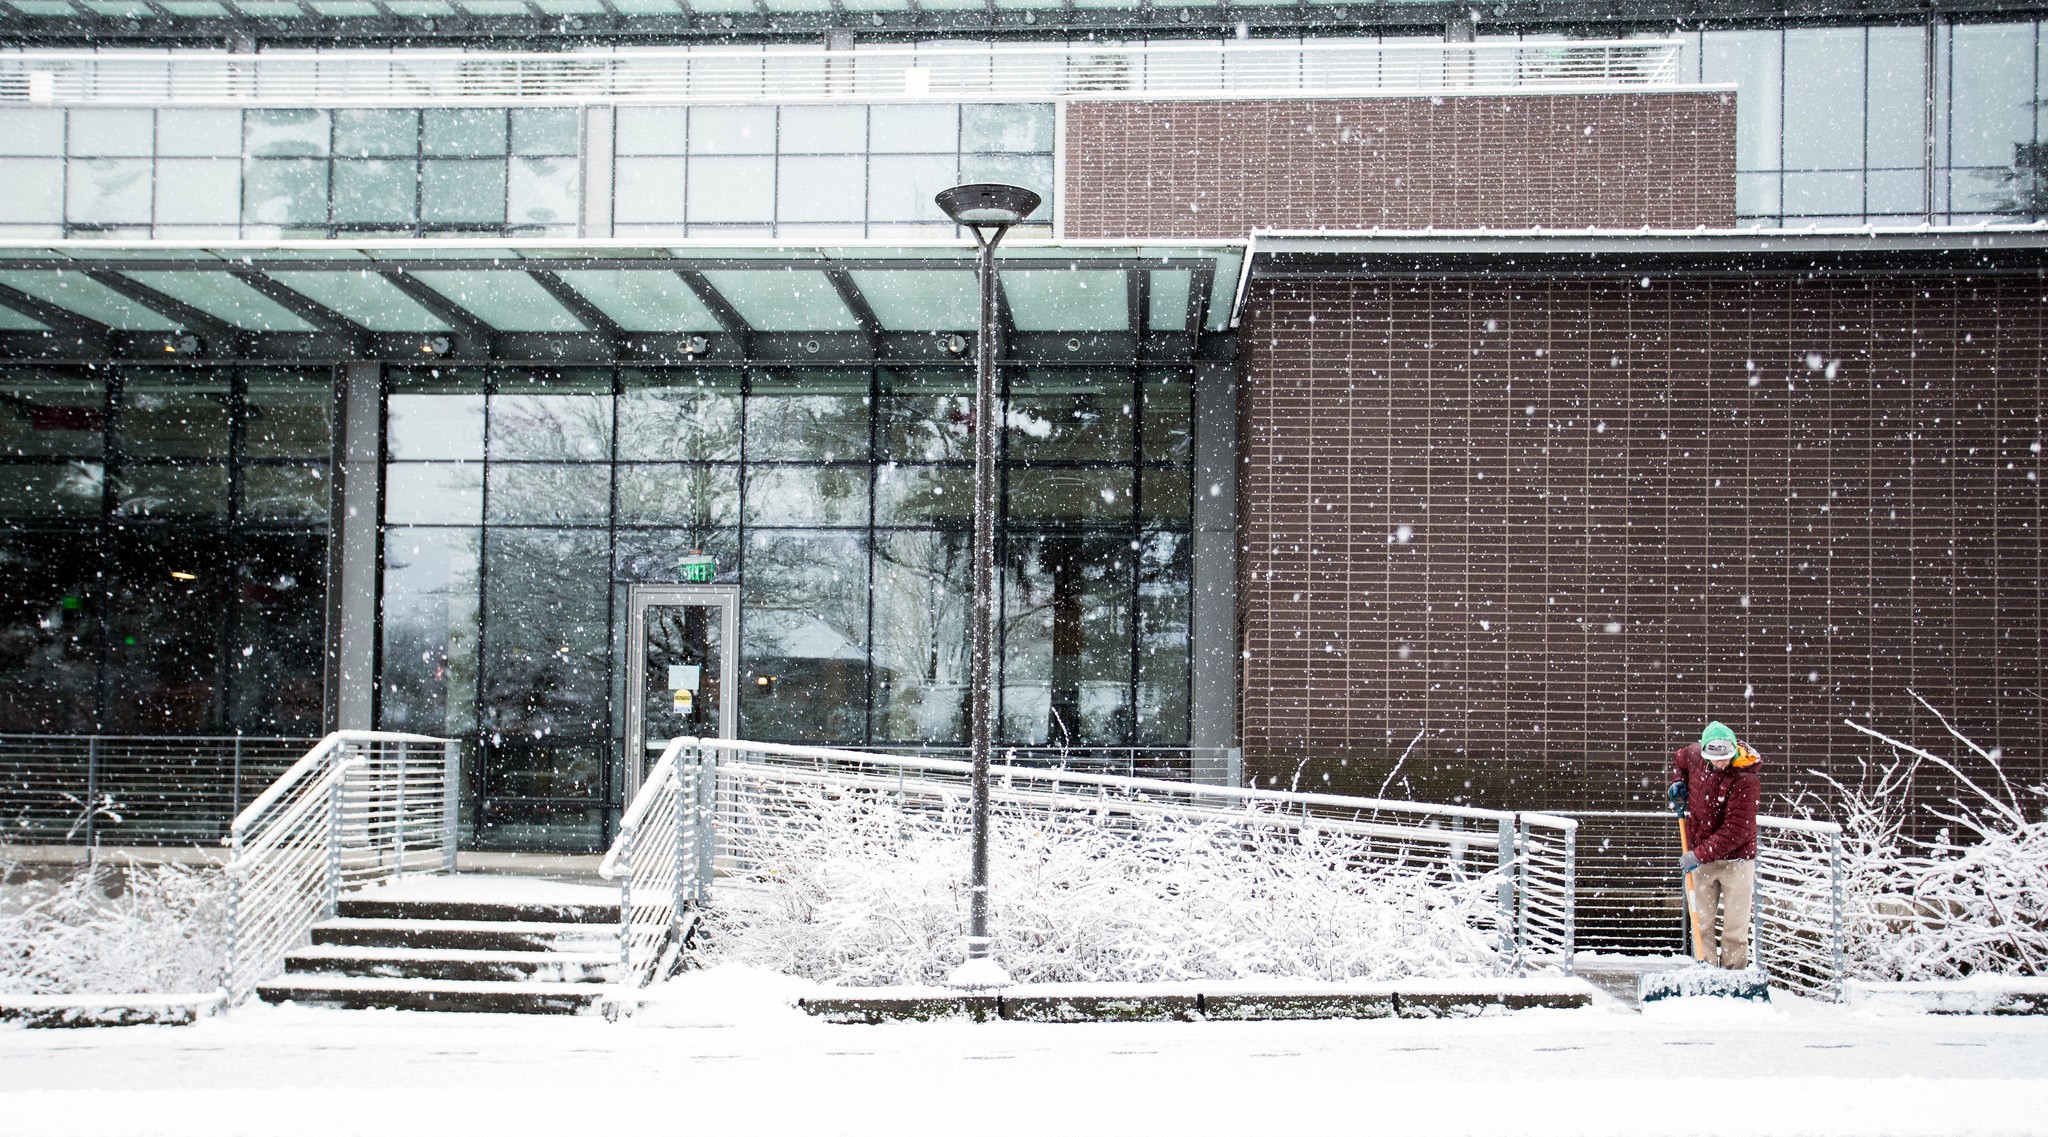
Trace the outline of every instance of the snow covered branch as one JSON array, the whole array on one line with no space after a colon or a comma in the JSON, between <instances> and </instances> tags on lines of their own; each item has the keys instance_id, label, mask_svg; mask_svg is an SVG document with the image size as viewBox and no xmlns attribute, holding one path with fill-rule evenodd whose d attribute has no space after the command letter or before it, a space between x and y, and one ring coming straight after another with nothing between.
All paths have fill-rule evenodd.
<instances>
[{"instance_id":1,"label":"snow covered branch","mask_svg":"<svg viewBox=\"0 0 2048 1137\"><path fill-rule=\"evenodd\" d=\"M59 880L28 879L1 862L0 885L0 994L147 993L206 991L219 987L227 952L226 879L217 869L187 867L175 864L82 867Z\"/></svg>"}]
</instances>

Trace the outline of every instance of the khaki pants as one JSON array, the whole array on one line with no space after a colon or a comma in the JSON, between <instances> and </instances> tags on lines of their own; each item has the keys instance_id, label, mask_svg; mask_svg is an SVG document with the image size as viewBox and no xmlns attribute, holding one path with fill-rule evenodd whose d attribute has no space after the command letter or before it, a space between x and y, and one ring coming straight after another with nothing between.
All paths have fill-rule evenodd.
<instances>
[{"instance_id":1,"label":"khaki pants","mask_svg":"<svg viewBox=\"0 0 2048 1137\"><path fill-rule=\"evenodd\" d=\"M1748 950L1755 879L1755 862L1747 858L1702 863L1692 874L1701 936L1704 941L1706 961L1730 969L1745 969L1748 964ZM1717 908L1721 911L1722 920L1717 949L1714 920Z\"/></svg>"}]
</instances>

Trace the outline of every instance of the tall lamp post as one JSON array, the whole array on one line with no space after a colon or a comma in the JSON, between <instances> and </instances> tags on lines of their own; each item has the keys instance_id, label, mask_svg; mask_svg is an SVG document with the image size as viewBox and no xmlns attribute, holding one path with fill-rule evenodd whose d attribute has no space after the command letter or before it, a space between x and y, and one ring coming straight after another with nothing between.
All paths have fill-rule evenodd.
<instances>
[{"instance_id":1,"label":"tall lamp post","mask_svg":"<svg viewBox=\"0 0 2048 1137\"><path fill-rule=\"evenodd\" d=\"M993 654L997 625L995 597L995 520L998 508L997 454L1001 430L996 381L996 285L994 251L1004 234L1040 206L1040 195L1020 187L998 184L965 184L938 192L936 202L951 219L972 232L979 248L977 278L979 301L974 421L975 449L973 568L973 612L970 673L972 844L966 959L951 977L955 986L997 986L1008 982L1008 976L991 956L988 917L989 776L993 733Z\"/></svg>"}]
</instances>

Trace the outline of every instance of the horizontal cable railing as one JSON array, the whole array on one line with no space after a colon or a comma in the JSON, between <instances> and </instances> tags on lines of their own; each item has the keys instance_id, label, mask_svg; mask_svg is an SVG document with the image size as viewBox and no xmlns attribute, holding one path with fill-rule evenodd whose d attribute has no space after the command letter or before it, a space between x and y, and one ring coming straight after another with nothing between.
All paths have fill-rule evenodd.
<instances>
[{"instance_id":1,"label":"horizontal cable railing","mask_svg":"<svg viewBox=\"0 0 2048 1137\"><path fill-rule=\"evenodd\" d=\"M1675 816L1663 811L1570 812L1583 826L1579 853L1578 944L1583 949L1634 954L1687 955L1691 950ZM1832 823L1759 816L1751 956L1782 989L1839 999L1843 991L1841 829Z\"/></svg>"},{"instance_id":2,"label":"horizontal cable railing","mask_svg":"<svg viewBox=\"0 0 2048 1137\"><path fill-rule=\"evenodd\" d=\"M540 53L421 51L279 51L250 54L150 51L28 51L0 56L0 102L259 106L601 104L624 102L703 103L936 100L1022 101L1114 96L1174 97L1211 94L1419 93L1672 86L1677 82L1679 45L1674 39L1377 43L1372 42L1097 45L881 47L850 50L721 48Z\"/></svg>"},{"instance_id":3,"label":"horizontal cable railing","mask_svg":"<svg viewBox=\"0 0 2048 1137\"><path fill-rule=\"evenodd\" d=\"M227 834L230 820L317 741L311 738L0 734L0 825L10 841L27 844L150 846L214 843Z\"/></svg>"},{"instance_id":4,"label":"horizontal cable railing","mask_svg":"<svg viewBox=\"0 0 2048 1137\"><path fill-rule=\"evenodd\" d=\"M1491 880L1496 899L1480 922L1497 939L1499 967L1508 972L1538 961L1569 970L1573 951L1573 850L1578 822L1563 817L1406 802L1206 785L1000 764L991 770L991 805L997 816L1140 835L1155 821L1224 825L1235 830L1239 856L1257 857L1277 843L1313 839L1350 867L1414 872L1447 881ZM641 984L659 972L656 962L673 942L683 904L709 896L712 866L737 877L775 870L755 850L785 845L787 832L812 824L817 790L885 795L900 808L936 818L964 816L955 807L970 791L971 765L942 759L733 740L678 739L671 743L626 814L602 871L622 888L622 971Z\"/></svg>"},{"instance_id":5,"label":"horizontal cable railing","mask_svg":"<svg viewBox=\"0 0 2048 1137\"><path fill-rule=\"evenodd\" d=\"M232 820L229 837L229 954L227 981L230 1001L238 1001L281 968L284 954L304 941L313 923L334 913L342 889L413 872L454 872L458 746L445 739L381 732L338 732L321 739Z\"/></svg>"}]
</instances>

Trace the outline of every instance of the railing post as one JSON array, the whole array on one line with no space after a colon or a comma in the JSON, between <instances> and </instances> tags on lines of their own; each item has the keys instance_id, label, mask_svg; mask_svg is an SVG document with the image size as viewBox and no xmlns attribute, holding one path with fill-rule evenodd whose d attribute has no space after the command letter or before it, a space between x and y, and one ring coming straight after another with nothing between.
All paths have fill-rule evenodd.
<instances>
[{"instance_id":1,"label":"railing post","mask_svg":"<svg viewBox=\"0 0 2048 1137\"><path fill-rule=\"evenodd\" d=\"M457 839L459 808L459 788L460 744L453 739L444 744L444 771L442 833L442 857L443 871L451 875L455 874L457 866Z\"/></svg>"},{"instance_id":2,"label":"railing post","mask_svg":"<svg viewBox=\"0 0 2048 1137\"><path fill-rule=\"evenodd\" d=\"M84 826L86 847L91 850L97 847L96 818L98 810L98 777L99 739L97 735L88 737L87 787L85 798L85 813ZM88 859L89 864L93 855L89 850Z\"/></svg>"},{"instance_id":3,"label":"railing post","mask_svg":"<svg viewBox=\"0 0 2048 1137\"><path fill-rule=\"evenodd\" d=\"M342 775L333 782L329 791L328 812L328 845L327 870L324 891L324 912L326 918L333 918L338 910L343 810L350 750L348 743L341 743L336 748L335 767Z\"/></svg>"},{"instance_id":4,"label":"railing post","mask_svg":"<svg viewBox=\"0 0 2048 1137\"><path fill-rule=\"evenodd\" d=\"M229 843L227 918L228 922L228 939L227 962L223 982L228 994L227 1006L232 1006L240 994L240 978L248 968L242 958L244 937L241 922L242 878L242 834L231 827Z\"/></svg>"},{"instance_id":5,"label":"railing post","mask_svg":"<svg viewBox=\"0 0 2048 1137\"><path fill-rule=\"evenodd\" d=\"M709 899L716 847L715 825L718 749L714 746L700 744L698 751L696 800L695 805L696 821L694 839L696 862L696 898L700 903Z\"/></svg>"},{"instance_id":6,"label":"railing post","mask_svg":"<svg viewBox=\"0 0 2048 1137\"><path fill-rule=\"evenodd\" d=\"M635 829L633 825L622 824L618 840L620 873L620 904L619 971L615 981L619 986L637 985L632 969L634 868L633 861Z\"/></svg>"},{"instance_id":7,"label":"railing post","mask_svg":"<svg viewBox=\"0 0 2048 1137\"><path fill-rule=\"evenodd\" d=\"M242 737L239 732L234 737L232 746L233 764L230 818L238 815L242 807Z\"/></svg>"},{"instance_id":8,"label":"railing post","mask_svg":"<svg viewBox=\"0 0 2048 1137\"><path fill-rule=\"evenodd\" d=\"M1517 814L1518 824L1518 854L1516 867L1517 889L1517 913L1515 962L1517 975L1524 970L1531 943L1529 928L1530 898L1529 876L1530 866L1530 843L1531 827L1526 819Z\"/></svg>"},{"instance_id":9,"label":"railing post","mask_svg":"<svg viewBox=\"0 0 2048 1137\"><path fill-rule=\"evenodd\" d=\"M683 912L685 895L686 865L695 859L687 839L693 820L694 794L685 794L686 786L694 788L694 780L687 779L679 761L671 764L669 775L675 800L673 842L671 857L671 903L672 919L670 935L680 946L683 923Z\"/></svg>"},{"instance_id":10,"label":"railing post","mask_svg":"<svg viewBox=\"0 0 2048 1137\"><path fill-rule=\"evenodd\" d=\"M1498 889L1498 908L1500 969L1504 974L1515 968L1515 915L1516 871L1514 818L1510 816L1501 818L1498 824L1497 865L1500 877Z\"/></svg>"},{"instance_id":11,"label":"railing post","mask_svg":"<svg viewBox=\"0 0 2048 1137\"><path fill-rule=\"evenodd\" d=\"M1831 957L1835 1000L1846 1001L1846 966L1844 934L1844 908L1845 894L1843 876L1843 855L1842 832L1838 828L1829 836L1831 916Z\"/></svg>"},{"instance_id":12,"label":"railing post","mask_svg":"<svg viewBox=\"0 0 2048 1137\"><path fill-rule=\"evenodd\" d=\"M401 741L398 745L397 774L395 797L395 859L393 874L395 878L402 878L405 869L408 759L410 743Z\"/></svg>"},{"instance_id":13,"label":"railing post","mask_svg":"<svg viewBox=\"0 0 2048 1137\"><path fill-rule=\"evenodd\" d=\"M1564 870L1562 907L1563 929L1563 958L1564 970L1567 975L1575 974L1576 900L1576 841L1578 826L1572 822L1563 831L1563 848Z\"/></svg>"}]
</instances>

